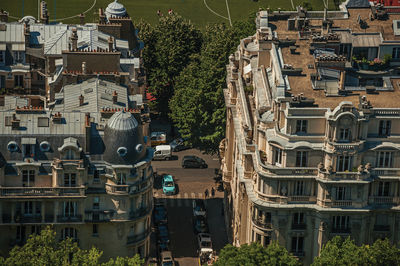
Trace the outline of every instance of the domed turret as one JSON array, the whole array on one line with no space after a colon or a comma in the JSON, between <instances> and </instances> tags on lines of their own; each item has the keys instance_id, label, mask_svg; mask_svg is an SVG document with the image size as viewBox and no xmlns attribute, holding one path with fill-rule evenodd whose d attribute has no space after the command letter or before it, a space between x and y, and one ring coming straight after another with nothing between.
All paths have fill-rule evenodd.
<instances>
[{"instance_id":1,"label":"domed turret","mask_svg":"<svg viewBox=\"0 0 400 266\"><path fill-rule=\"evenodd\" d=\"M120 111L122 112L116 112L108 121L104 131L104 141L105 145L104 160L112 164L134 164L144 157L146 152L141 126L132 114L128 112Z\"/></svg>"},{"instance_id":2,"label":"domed turret","mask_svg":"<svg viewBox=\"0 0 400 266\"><path fill-rule=\"evenodd\" d=\"M107 19L111 17L122 17L126 16L126 10L124 6L122 4L118 3L118 0L113 1L115 2L110 3L107 7L105 12L106 14Z\"/></svg>"}]
</instances>

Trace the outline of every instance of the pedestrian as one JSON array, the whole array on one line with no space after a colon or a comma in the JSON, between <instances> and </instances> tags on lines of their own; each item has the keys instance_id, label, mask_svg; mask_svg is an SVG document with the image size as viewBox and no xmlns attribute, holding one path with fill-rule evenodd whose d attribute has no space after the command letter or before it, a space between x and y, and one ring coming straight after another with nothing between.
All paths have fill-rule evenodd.
<instances>
[{"instance_id":1,"label":"pedestrian","mask_svg":"<svg viewBox=\"0 0 400 266\"><path fill-rule=\"evenodd\" d=\"M215 191L214 187L212 187L211 192L211 196L214 197L215 195Z\"/></svg>"},{"instance_id":2,"label":"pedestrian","mask_svg":"<svg viewBox=\"0 0 400 266\"><path fill-rule=\"evenodd\" d=\"M209 193L208 189L206 189L204 195L205 193L205 198L207 198Z\"/></svg>"}]
</instances>

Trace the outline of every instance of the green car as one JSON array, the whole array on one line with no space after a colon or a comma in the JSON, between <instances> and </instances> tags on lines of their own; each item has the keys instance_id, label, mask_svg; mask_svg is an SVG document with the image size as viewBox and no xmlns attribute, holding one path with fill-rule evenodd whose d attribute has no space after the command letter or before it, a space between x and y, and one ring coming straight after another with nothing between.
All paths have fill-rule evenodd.
<instances>
[{"instance_id":1,"label":"green car","mask_svg":"<svg viewBox=\"0 0 400 266\"><path fill-rule=\"evenodd\" d=\"M163 175L162 184L163 193L166 195L174 195L176 192L175 183L174 185L173 177L170 175Z\"/></svg>"}]
</instances>

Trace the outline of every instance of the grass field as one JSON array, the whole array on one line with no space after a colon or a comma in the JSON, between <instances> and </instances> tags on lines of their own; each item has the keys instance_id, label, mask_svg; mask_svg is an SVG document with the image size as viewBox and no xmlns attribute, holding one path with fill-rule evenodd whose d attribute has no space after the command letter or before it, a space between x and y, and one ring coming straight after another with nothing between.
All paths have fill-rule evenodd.
<instances>
[{"instance_id":1,"label":"grass field","mask_svg":"<svg viewBox=\"0 0 400 266\"><path fill-rule=\"evenodd\" d=\"M157 23L157 10L166 13L170 9L189 19L195 24L201 27L210 22L229 22L225 19L213 14L206 6L203 0L118 0L123 4L134 21L142 19L151 23ZM279 7L283 10L293 10L291 0L258 0L258 2L251 0L227 0L229 7L232 22L238 20L244 19L248 17L250 13L258 11L258 7L276 9ZM47 2L50 15L50 20L63 18L79 14L91 7L95 0L49 0ZM37 17L37 0L2 0L0 4L0 8L9 11L10 15L19 18L23 16L30 15ZM226 0L205 0L208 6L214 11L224 17L228 17L226 4ZM113 0L96 0L97 1L93 9L86 14L86 22L93 22L97 15L93 14L101 7L105 8ZM313 6L313 10L323 10L323 0L307 0ZM79 21L76 17L75 19L62 20L63 23L75 23ZM306 0L292 0L295 7ZM329 9L335 9L333 0L329 0Z\"/></svg>"}]
</instances>

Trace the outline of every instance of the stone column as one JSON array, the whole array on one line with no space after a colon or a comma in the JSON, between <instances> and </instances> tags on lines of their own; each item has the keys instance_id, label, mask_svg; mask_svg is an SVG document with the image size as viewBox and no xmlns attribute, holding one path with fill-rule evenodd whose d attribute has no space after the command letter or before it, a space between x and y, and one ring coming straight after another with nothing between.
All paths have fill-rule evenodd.
<instances>
[{"instance_id":1,"label":"stone column","mask_svg":"<svg viewBox=\"0 0 400 266\"><path fill-rule=\"evenodd\" d=\"M42 201L41 204L41 222L44 223L45 221L45 201Z\"/></svg>"}]
</instances>

